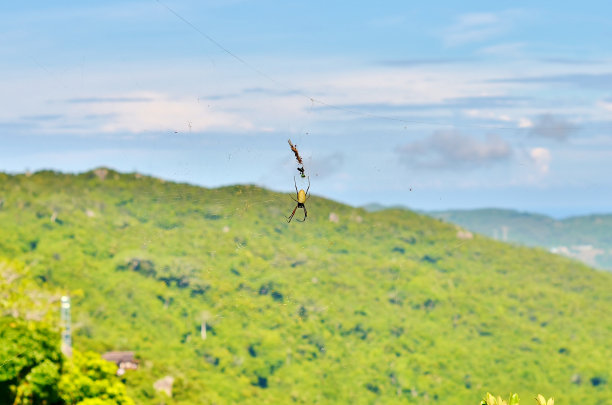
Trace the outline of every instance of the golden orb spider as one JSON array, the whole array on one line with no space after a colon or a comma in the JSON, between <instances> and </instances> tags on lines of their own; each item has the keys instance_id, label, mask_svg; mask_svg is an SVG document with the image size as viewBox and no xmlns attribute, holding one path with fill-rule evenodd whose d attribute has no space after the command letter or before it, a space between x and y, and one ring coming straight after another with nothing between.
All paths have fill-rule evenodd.
<instances>
[{"instance_id":1,"label":"golden orb spider","mask_svg":"<svg viewBox=\"0 0 612 405\"><path fill-rule=\"evenodd\" d=\"M298 208L303 208L304 212L304 219L298 222L304 222L307 217L307 211L305 205L306 200L311 196L308 193L310 186L309 176L308 178L308 187L305 192L302 188L298 191L296 183L295 176L294 177L294 184L296 191L296 195L297 199L293 199L297 204L292 213L287 220L289 224L295 214L295 213Z\"/></svg>"}]
</instances>

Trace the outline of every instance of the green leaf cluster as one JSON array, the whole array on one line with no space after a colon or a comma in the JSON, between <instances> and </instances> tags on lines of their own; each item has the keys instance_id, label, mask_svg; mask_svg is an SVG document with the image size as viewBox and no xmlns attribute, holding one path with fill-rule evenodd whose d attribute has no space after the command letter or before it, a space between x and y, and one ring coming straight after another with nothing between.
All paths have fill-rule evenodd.
<instances>
[{"instance_id":1,"label":"green leaf cluster","mask_svg":"<svg viewBox=\"0 0 612 405\"><path fill-rule=\"evenodd\" d=\"M71 359L64 358L59 350L59 335L39 322L35 322L9 317L0 317L0 398L3 403L19 405L34 404L44 404L53 405L90 403L92 398L102 400L106 404L129 405L134 403L126 394L125 385L115 377L116 368L115 364L103 360L98 353L90 352L82 353L75 351Z\"/></svg>"},{"instance_id":2,"label":"green leaf cluster","mask_svg":"<svg viewBox=\"0 0 612 405\"><path fill-rule=\"evenodd\" d=\"M0 291L3 313L0 317L0 403L19 405L36 404L55 405L93 403L94 399L108 405L129 405L134 403L127 395L124 384L115 377L117 366L102 359L100 354L92 352L81 353L75 350L73 358L66 359L60 351L60 337L56 327L51 326L58 320L59 307L55 294L37 287L35 282L27 278L27 268L17 261L0 260Z\"/></svg>"},{"instance_id":3,"label":"green leaf cluster","mask_svg":"<svg viewBox=\"0 0 612 405\"><path fill-rule=\"evenodd\" d=\"M127 396L125 386L115 376L117 368L115 364L102 359L98 353L90 352L81 353L75 350L71 359L67 363L58 385L61 397L66 404L90 405L101 404L126 405L132 405L133 401Z\"/></svg>"},{"instance_id":4,"label":"green leaf cluster","mask_svg":"<svg viewBox=\"0 0 612 405\"><path fill-rule=\"evenodd\" d=\"M504 400L501 396L496 397L489 393L487 393L485 397L481 402L480 405L519 405L520 402L518 394L510 394L508 401ZM546 398L539 393L535 399L538 405L554 405L554 399L550 397L547 401Z\"/></svg>"}]
</instances>

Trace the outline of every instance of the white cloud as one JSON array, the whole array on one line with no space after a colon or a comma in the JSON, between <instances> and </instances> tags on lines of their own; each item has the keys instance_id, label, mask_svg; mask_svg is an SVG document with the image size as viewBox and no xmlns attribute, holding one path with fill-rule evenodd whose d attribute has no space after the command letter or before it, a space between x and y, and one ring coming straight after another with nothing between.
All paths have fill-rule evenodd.
<instances>
[{"instance_id":1,"label":"white cloud","mask_svg":"<svg viewBox=\"0 0 612 405\"><path fill-rule=\"evenodd\" d=\"M523 13L512 10L508 10L497 13L488 12L463 14L457 17L455 23L449 27L444 33L444 42L449 46L455 46L487 40L509 30L518 16Z\"/></svg>"},{"instance_id":2,"label":"white cloud","mask_svg":"<svg viewBox=\"0 0 612 405\"><path fill-rule=\"evenodd\" d=\"M149 93L135 95L131 94L130 97L137 97L149 98L151 101L136 102L96 103L83 105L83 110L90 114L108 115L108 119L98 128L103 132L131 132L136 133L148 131L158 131L163 130L184 132L189 131L224 130L249 130L253 128L253 124L238 115L212 110L205 104L198 103L191 99L175 99L162 94Z\"/></svg>"},{"instance_id":3,"label":"white cloud","mask_svg":"<svg viewBox=\"0 0 612 405\"><path fill-rule=\"evenodd\" d=\"M505 114L500 114L495 112L489 111L484 111L476 109L470 109L465 112L466 115L473 118L481 118L497 120L504 122L508 122L513 120L507 115Z\"/></svg>"},{"instance_id":4,"label":"white cloud","mask_svg":"<svg viewBox=\"0 0 612 405\"><path fill-rule=\"evenodd\" d=\"M535 167L538 173L542 175L548 174L550 168L550 164L552 159L550 151L548 149L541 147L537 147L530 149L529 153L532 163Z\"/></svg>"},{"instance_id":5,"label":"white cloud","mask_svg":"<svg viewBox=\"0 0 612 405\"><path fill-rule=\"evenodd\" d=\"M483 81L484 78L491 77L492 72L482 69L471 67L457 67L450 72L445 66L427 66L409 69L397 68L372 69L335 72L308 78L304 83L304 78L296 78L295 82L302 82L309 91L319 95L313 98L321 98L325 101L334 104L380 103L391 104L418 103L441 103L448 99L475 96L495 92L497 87Z\"/></svg>"},{"instance_id":6,"label":"white cloud","mask_svg":"<svg viewBox=\"0 0 612 405\"><path fill-rule=\"evenodd\" d=\"M607 111L612 112L612 100L605 100L597 103L598 107L602 108Z\"/></svg>"},{"instance_id":7,"label":"white cloud","mask_svg":"<svg viewBox=\"0 0 612 405\"><path fill-rule=\"evenodd\" d=\"M40 120L33 116L22 115L22 119L33 122L39 132L54 134L55 133L85 135L89 134L114 133L173 132L199 132L211 130L222 131L252 131L256 126L243 115L228 110L213 108L205 102L199 103L196 98L172 97L166 94L154 92L131 92L129 93L107 93L102 96L74 98L67 99L63 102L48 102L45 110L51 113L57 112L57 119Z\"/></svg>"},{"instance_id":8,"label":"white cloud","mask_svg":"<svg viewBox=\"0 0 612 405\"><path fill-rule=\"evenodd\" d=\"M493 111L485 111L477 109L471 109L464 112L469 118L475 118L493 120L502 122L515 124L519 128L530 128L533 124L530 120L524 117L513 117L509 115Z\"/></svg>"}]
</instances>

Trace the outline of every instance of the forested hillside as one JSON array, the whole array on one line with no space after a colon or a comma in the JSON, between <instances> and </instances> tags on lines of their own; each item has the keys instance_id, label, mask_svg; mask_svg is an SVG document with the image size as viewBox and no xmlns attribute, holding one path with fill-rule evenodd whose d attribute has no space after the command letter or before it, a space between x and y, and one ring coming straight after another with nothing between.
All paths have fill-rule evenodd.
<instances>
[{"instance_id":1,"label":"forested hillside","mask_svg":"<svg viewBox=\"0 0 612 405\"><path fill-rule=\"evenodd\" d=\"M428 214L433 216L499 240L518 243L528 246L537 246L549 249L554 252L578 259L590 265L605 269L612 270L612 214L593 215L572 217L557 220L547 216L510 210L494 209L435 211Z\"/></svg>"},{"instance_id":2,"label":"forested hillside","mask_svg":"<svg viewBox=\"0 0 612 405\"><path fill-rule=\"evenodd\" d=\"M140 367L124 374L129 395L138 403L196 404L215 403L325 403L426 403L477 404L486 392L518 392L522 398L532 398L537 393L555 397L555 404L603 404L611 400L612 321L608 315L612 299L612 276L539 249L516 247L472 234L447 223L405 210L384 210L371 213L316 196L316 182L313 178L306 223L285 221L295 206L292 178L286 195L247 185L208 189L99 168L76 176L48 171L27 175L0 174L0 257L23 264L23 275L42 291L72 296L73 342L78 351L130 350L136 353ZM172 376L171 398L153 388L154 382Z\"/></svg>"}]
</instances>

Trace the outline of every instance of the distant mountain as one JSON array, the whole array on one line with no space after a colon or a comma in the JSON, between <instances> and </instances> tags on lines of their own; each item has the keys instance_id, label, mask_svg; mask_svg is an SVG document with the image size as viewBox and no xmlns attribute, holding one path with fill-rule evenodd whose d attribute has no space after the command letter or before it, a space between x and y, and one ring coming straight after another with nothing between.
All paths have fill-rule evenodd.
<instances>
[{"instance_id":1,"label":"distant mountain","mask_svg":"<svg viewBox=\"0 0 612 405\"><path fill-rule=\"evenodd\" d=\"M459 225L467 229L499 240L523 244L523 245L543 247L557 253L578 259L592 266L612 270L612 214L580 216L559 220L542 215L503 209L477 209L473 210L453 210L428 212L427 214L445 221Z\"/></svg>"},{"instance_id":2,"label":"distant mountain","mask_svg":"<svg viewBox=\"0 0 612 405\"><path fill-rule=\"evenodd\" d=\"M13 294L31 294L39 303L57 311L58 304L44 294L70 295L72 306L72 342L78 351L134 351L139 367L122 375L128 394L137 404L477 404L486 392L518 392L524 399L542 393L564 404L603 404L610 399L612 340L612 275L545 251L502 243L408 210L386 209L373 213L313 195L307 202L308 220L300 223L301 211L290 224L286 219L296 205L292 181L284 194L246 185L210 189L102 168L76 175L47 171L23 175L0 174L0 262L19 263L19 282L13 271L1 273L0 307L8 318L21 308L11 303ZM21 355L38 356L32 347L21 347L31 333L25 326L11 342L11 352L0 343L0 404L13 403L2 388L8 368L20 364ZM11 333L13 319L2 319L0 335ZM25 389L41 380L25 377ZM26 307L19 313L36 315L35 308Z\"/></svg>"},{"instance_id":3,"label":"distant mountain","mask_svg":"<svg viewBox=\"0 0 612 405\"><path fill-rule=\"evenodd\" d=\"M371 203L360 207L362 208L369 212L376 212L384 210L397 209L408 209L400 205L388 206L383 205L379 203Z\"/></svg>"}]
</instances>

